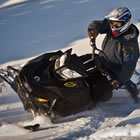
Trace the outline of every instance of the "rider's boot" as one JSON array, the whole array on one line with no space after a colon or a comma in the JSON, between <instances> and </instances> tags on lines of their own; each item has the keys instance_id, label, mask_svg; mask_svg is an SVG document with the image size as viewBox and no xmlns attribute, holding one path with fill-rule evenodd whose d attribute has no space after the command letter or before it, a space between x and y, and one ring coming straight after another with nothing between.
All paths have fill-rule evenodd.
<instances>
[{"instance_id":1,"label":"rider's boot","mask_svg":"<svg viewBox=\"0 0 140 140\"><path fill-rule=\"evenodd\" d=\"M127 89L131 96L135 101L136 103L140 103L140 94L137 87L135 83L134 84L131 80L127 80L129 81L125 82L126 89Z\"/></svg>"}]
</instances>

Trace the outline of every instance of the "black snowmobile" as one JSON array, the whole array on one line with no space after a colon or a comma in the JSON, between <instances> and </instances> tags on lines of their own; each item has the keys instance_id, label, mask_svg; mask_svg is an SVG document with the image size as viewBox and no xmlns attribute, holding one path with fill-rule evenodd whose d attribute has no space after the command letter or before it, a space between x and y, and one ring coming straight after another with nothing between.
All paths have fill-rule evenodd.
<instances>
[{"instance_id":1,"label":"black snowmobile","mask_svg":"<svg viewBox=\"0 0 140 140\"><path fill-rule=\"evenodd\" d=\"M84 110L91 109L96 105L102 96L105 90L112 90L111 84L111 80L106 70L101 68L101 64L99 60L98 55L93 52L93 54L89 54L80 56L71 53L72 49L68 49L68 50L64 52L60 51L46 53L33 59L29 61L22 67L17 68L12 66L8 66L4 69L0 69L0 77L6 81L14 90L18 95L22 102L25 110L33 113L33 116L43 114L50 117L49 118L53 121L59 118L69 115L77 113Z\"/></svg>"}]
</instances>

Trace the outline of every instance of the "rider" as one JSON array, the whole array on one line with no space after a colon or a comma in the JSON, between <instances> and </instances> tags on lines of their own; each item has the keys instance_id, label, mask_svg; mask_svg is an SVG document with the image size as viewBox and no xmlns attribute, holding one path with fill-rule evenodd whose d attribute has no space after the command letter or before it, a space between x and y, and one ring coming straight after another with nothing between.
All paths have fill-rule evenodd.
<instances>
[{"instance_id":1,"label":"rider","mask_svg":"<svg viewBox=\"0 0 140 140\"><path fill-rule=\"evenodd\" d=\"M135 85L130 79L135 69L137 61L139 57L139 51L138 38L139 32L136 26L131 23L131 14L128 8L124 7L120 7L122 8L117 8L115 9L104 18L104 20L95 20L90 23L88 27L88 35L90 39L96 39L99 33L102 34L106 33L106 35L102 44L102 49L103 51L106 55L108 59L106 61L105 57L101 52L99 55L101 62L104 66L107 64L107 69L113 78L112 85L114 89L117 89L124 85L126 86L131 95L135 100L136 102L140 101L138 97L138 90L137 90ZM107 92L103 100L107 101L108 100L112 97L112 93L108 94Z\"/></svg>"}]
</instances>

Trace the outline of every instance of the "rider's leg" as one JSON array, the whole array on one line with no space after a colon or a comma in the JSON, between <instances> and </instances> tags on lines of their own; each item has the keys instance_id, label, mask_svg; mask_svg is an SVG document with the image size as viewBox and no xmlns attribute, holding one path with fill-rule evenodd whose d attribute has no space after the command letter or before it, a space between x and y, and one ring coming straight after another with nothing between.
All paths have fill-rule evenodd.
<instances>
[{"instance_id":1,"label":"rider's leg","mask_svg":"<svg viewBox=\"0 0 140 140\"><path fill-rule=\"evenodd\" d=\"M131 96L135 101L136 103L140 103L140 94L135 83L134 84L131 80L127 80L129 81L125 82L126 89L127 89Z\"/></svg>"}]
</instances>

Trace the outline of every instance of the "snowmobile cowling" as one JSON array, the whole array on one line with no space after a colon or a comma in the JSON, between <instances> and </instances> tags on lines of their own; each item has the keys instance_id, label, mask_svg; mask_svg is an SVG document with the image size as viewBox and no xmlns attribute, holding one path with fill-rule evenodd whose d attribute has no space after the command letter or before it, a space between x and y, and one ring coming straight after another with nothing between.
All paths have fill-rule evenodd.
<instances>
[{"instance_id":1,"label":"snowmobile cowling","mask_svg":"<svg viewBox=\"0 0 140 140\"><path fill-rule=\"evenodd\" d=\"M42 114L48 116L53 122L57 119L62 117L80 112L84 110L91 109L95 106L99 99L102 95L105 89L101 89L98 81L100 80L106 83L105 88L110 88L110 84L106 74L99 70L99 61L94 61L91 63L92 59L89 60L91 54L80 56L75 55L77 54L71 54L72 49L70 49L65 52L59 51L54 52L46 53L35 58L29 61L21 68L16 68L12 66L9 66L1 70L0 76L13 88L20 98L23 104L25 110L32 112L34 116ZM96 57L95 60L99 60ZM89 67L87 64L90 63Z\"/></svg>"}]
</instances>

